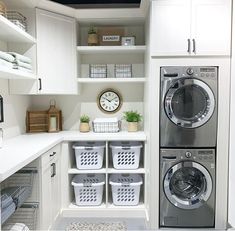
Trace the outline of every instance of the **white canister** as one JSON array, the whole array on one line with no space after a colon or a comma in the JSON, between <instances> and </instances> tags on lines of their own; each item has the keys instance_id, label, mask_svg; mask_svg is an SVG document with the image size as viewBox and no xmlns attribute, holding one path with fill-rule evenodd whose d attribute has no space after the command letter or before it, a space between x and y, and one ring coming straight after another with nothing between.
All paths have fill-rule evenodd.
<instances>
[{"instance_id":1,"label":"white canister","mask_svg":"<svg viewBox=\"0 0 235 231\"><path fill-rule=\"evenodd\" d=\"M0 148L2 148L3 144L3 130L4 129L0 128Z\"/></svg>"}]
</instances>

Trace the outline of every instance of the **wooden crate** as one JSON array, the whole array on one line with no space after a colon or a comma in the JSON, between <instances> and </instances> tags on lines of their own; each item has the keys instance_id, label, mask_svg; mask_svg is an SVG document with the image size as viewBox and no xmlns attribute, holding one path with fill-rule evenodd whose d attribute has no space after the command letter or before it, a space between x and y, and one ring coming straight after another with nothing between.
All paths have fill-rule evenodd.
<instances>
[{"instance_id":1,"label":"wooden crate","mask_svg":"<svg viewBox=\"0 0 235 231\"><path fill-rule=\"evenodd\" d=\"M48 132L48 111L27 111L26 120L26 132L30 133L37 132Z\"/></svg>"}]
</instances>

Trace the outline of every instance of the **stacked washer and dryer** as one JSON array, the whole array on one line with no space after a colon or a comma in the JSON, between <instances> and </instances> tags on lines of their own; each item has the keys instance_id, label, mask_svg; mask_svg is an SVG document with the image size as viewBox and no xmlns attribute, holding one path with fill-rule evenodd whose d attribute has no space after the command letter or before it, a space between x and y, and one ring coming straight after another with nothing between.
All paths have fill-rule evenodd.
<instances>
[{"instance_id":1,"label":"stacked washer and dryer","mask_svg":"<svg viewBox=\"0 0 235 231\"><path fill-rule=\"evenodd\" d=\"M160 127L160 227L214 227L215 221L215 212L216 152L217 130L217 97L218 67L198 66L193 67L179 66L169 66L165 67L161 67L161 96Z\"/></svg>"}]
</instances>

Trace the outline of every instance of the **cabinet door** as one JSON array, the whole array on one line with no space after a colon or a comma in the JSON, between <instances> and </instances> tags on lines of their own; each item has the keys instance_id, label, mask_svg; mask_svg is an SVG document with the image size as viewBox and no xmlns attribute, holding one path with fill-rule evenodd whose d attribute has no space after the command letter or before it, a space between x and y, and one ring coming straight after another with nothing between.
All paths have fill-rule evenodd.
<instances>
[{"instance_id":1,"label":"cabinet door","mask_svg":"<svg viewBox=\"0 0 235 231\"><path fill-rule=\"evenodd\" d=\"M52 199L51 194L52 196L51 183L51 166L48 164L47 166L43 166L42 169L42 174L41 197L41 208L40 206L41 214L41 225L40 229L44 230L48 230L52 223Z\"/></svg>"},{"instance_id":2,"label":"cabinet door","mask_svg":"<svg viewBox=\"0 0 235 231\"><path fill-rule=\"evenodd\" d=\"M151 51L152 56L166 56L185 55L189 55L188 48L190 40L190 16L191 12L190 1L180 0L160 0L152 2L151 21L151 36Z\"/></svg>"},{"instance_id":3,"label":"cabinet door","mask_svg":"<svg viewBox=\"0 0 235 231\"><path fill-rule=\"evenodd\" d=\"M195 39L195 53L198 55L230 55L231 31L231 0L192 0L192 10L193 8L192 17L192 39Z\"/></svg>"},{"instance_id":4,"label":"cabinet door","mask_svg":"<svg viewBox=\"0 0 235 231\"><path fill-rule=\"evenodd\" d=\"M37 9L36 13L37 31L37 59L38 67L39 89L39 93L44 94L77 94L77 69L76 64L77 60L76 51L76 26L75 19L67 17L46 11Z\"/></svg>"},{"instance_id":5,"label":"cabinet door","mask_svg":"<svg viewBox=\"0 0 235 231\"><path fill-rule=\"evenodd\" d=\"M51 184L52 202L52 222L54 221L60 212L61 206L61 192L60 188L61 186L60 182L61 178L60 173L60 163L59 158L51 163L52 171L51 180Z\"/></svg>"}]
</instances>

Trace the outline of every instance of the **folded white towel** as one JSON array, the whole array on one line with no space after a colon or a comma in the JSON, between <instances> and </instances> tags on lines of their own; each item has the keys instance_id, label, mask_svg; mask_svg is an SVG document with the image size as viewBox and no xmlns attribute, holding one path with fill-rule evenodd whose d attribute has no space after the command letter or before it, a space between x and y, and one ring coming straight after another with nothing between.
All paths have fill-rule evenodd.
<instances>
[{"instance_id":1,"label":"folded white towel","mask_svg":"<svg viewBox=\"0 0 235 231\"><path fill-rule=\"evenodd\" d=\"M12 63L0 58L0 66L6 67L12 69L13 67L13 63Z\"/></svg>"},{"instance_id":2,"label":"folded white towel","mask_svg":"<svg viewBox=\"0 0 235 231\"><path fill-rule=\"evenodd\" d=\"M96 118L94 121L94 123L117 123L118 122L118 118L116 117L113 117L109 118Z\"/></svg>"},{"instance_id":3,"label":"folded white towel","mask_svg":"<svg viewBox=\"0 0 235 231\"><path fill-rule=\"evenodd\" d=\"M32 70L30 70L26 68L17 66L18 65L14 65L13 68L14 69L26 72L32 73Z\"/></svg>"},{"instance_id":4,"label":"folded white towel","mask_svg":"<svg viewBox=\"0 0 235 231\"><path fill-rule=\"evenodd\" d=\"M32 70L32 65L24 62L18 61L16 61L16 64L20 67L26 68L27 69Z\"/></svg>"},{"instance_id":5,"label":"folded white towel","mask_svg":"<svg viewBox=\"0 0 235 231\"><path fill-rule=\"evenodd\" d=\"M3 228L6 230L15 231L31 231L29 229L25 224L21 223L16 223L12 225L7 225L9 226Z\"/></svg>"},{"instance_id":6,"label":"folded white towel","mask_svg":"<svg viewBox=\"0 0 235 231\"><path fill-rule=\"evenodd\" d=\"M15 57L16 60L19 61L26 63L31 64L32 62L30 58L19 54L14 52L8 52L8 54L10 54Z\"/></svg>"},{"instance_id":7,"label":"folded white towel","mask_svg":"<svg viewBox=\"0 0 235 231\"><path fill-rule=\"evenodd\" d=\"M13 63L15 59L12 55L2 51L0 51L0 58L4 60L12 63L12 61Z\"/></svg>"}]
</instances>

